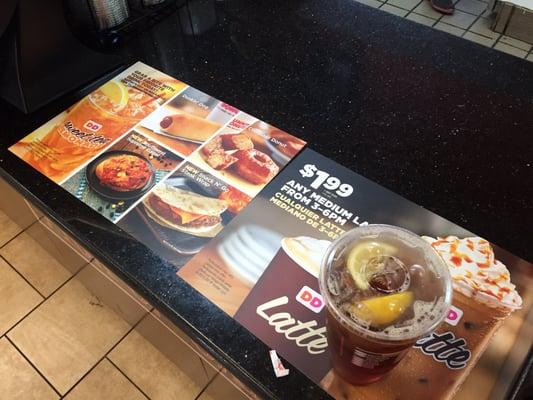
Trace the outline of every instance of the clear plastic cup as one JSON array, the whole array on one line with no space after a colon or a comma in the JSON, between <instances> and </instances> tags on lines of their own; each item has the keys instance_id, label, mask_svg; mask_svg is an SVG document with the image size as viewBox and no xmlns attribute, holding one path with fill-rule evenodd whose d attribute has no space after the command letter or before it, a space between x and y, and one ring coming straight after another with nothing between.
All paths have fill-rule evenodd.
<instances>
[{"instance_id":1,"label":"clear plastic cup","mask_svg":"<svg viewBox=\"0 0 533 400\"><path fill-rule=\"evenodd\" d=\"M344 380L357 385L368 384L378 380L399 363L402 358L417 340L431 333L446 317L452 298L451 277L447 266L430 245L417 235L405 229L388 225L367 225L347 232L332 243L322 261L319 281L321 293L326 303L326 322L329 348L334 369Z\"/></svg>"}]
</instances>

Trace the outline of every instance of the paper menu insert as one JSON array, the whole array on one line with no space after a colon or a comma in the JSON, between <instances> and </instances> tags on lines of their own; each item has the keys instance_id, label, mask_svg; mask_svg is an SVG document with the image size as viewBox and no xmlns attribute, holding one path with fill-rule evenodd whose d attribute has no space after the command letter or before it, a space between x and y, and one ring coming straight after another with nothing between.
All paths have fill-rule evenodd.
<instances>
[{"instance_id":1,"label":"paper menu insert","mask_svg":"<svg viewBox=\"0 0 533 400\"><path fill-rule=\"evenodd\" d=\"M436 237L453 235L464 238L475 235L378 185L309 149L305 149L212 241L177 274L239 322L288 361L333 395L348 393L355 398L412 398L417 395L426 398L447 398L455 391L475 363L490 339L493 325L479 322L479 312L475 312L457 297L455 319L442 324L433 338L435 346L446 350L456 358L449 357L450 364L436 360L429 344L411 349L402 363L381 381L366 387L354 387L337 378L331 370L325 339L324 311L317 280L320 256L313 254L322 252L332 240L351 228L369 223L381 223L400 226L421 235ZM512 276L524 262L495 247L496 257L504 257ZM458 359L467 359L462 365Z\"/></svg>"}]
</instances>

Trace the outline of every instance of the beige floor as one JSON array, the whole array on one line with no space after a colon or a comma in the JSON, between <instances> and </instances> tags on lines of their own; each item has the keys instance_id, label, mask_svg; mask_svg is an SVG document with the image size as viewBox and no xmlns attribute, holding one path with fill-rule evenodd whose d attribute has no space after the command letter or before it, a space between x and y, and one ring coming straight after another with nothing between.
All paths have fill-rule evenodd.
<instances>
[{"instance_id":1,"label":"beige floor","mask_svg":"<svg viewBox=\"0 0 533 400\"><path fill-rule=\"evenodd\" d=\"M529 43L492 31L491 26L495 16L488 8L489 0L453 0L455 7L454 15L443 15L432 9L429 0L355 0L361 3L397 16L437 29L490 48L533 62L533 43Z\"/></svg>"},{"instance_id":2,"label":"beige floor","mask_svg":"<svg viewBox=\"0 0 533 400\"><path fill-rule=\"evenodd\" d=\"M243 400L247 397L227 381L220 366L193 343L134 293L128 293L131 289L101 278L103 269L88 255L71 258L57 249L47 235L47 230L39 230L40 222L45 226L50 222L43 218L23 231L0 210L0 400L53 399L116 399ZM520 336L523 340L516 340L518 332L523 330L528 311L524 309L513 314L499 332L455 398L460 400L501 398L504 394L502 382L510 382L529 346L527 333ZM525 286L522 292L525 304L530 304L533 292ZM133 297L140 306L125 306ZM65 264L60 263L49 254L56 254ZM533 333L533 324L525 323L526 328ZM39 243L47 245L48 253ZM85 286L91 287L92 293ZM150 343L157 343L157 348Z\"/></svg>"},{"instance_id":3,"label":"beige floor","mask_svg":"<svg viewBox=\"0 0 533 400\"><path fill-rule=\"evenodd\" d=\"M225 378L184 344L176 346L172 362L143 337L150 328L152 313L135 322L113 311L82 285L83 275L87 279L89 264L73 274L52 257L26 232L18 227L0 210L0 396L2 400L34 399L43 400L64 398L69 400L82 399L132 399L196 399L205 400L228 399L245 399L244 395L227 382Z\"/></svg>"}]
</instances>

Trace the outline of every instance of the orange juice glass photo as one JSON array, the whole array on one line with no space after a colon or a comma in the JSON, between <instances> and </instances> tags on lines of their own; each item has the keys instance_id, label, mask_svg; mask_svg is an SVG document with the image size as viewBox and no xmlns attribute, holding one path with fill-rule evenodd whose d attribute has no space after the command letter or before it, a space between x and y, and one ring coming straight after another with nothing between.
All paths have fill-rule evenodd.
<instances>
[{"instance_id":1,"label":"orange juice glass photo","mask_svg":"<svg viewBox=\"0 0 533 400\"><path fill-rule=\"evenodd\" d=\"M52 180L59 183L66 179L71 173L102 151L168 100L185 88L186 84L163 74L141 63L137 63L90 94L66 111L39 128L10 148L11 151Z\"/></svg>"},{"instance_id":2,"label":"orange juice glass photo","mask_svg":"<svg viewBox=\"0 0 533 400\"><path fill-rule=\"evenodd\" d=\"M42 139L38 139L30 144L31 150L26 153L23 158L28 163L54 181L61 181L71 171L92 157L132 127L150 113L158 106L156 99L116 81L110 81L94 92L77 103L60 123L54 126Z\"/></svg>"}]
</instances>

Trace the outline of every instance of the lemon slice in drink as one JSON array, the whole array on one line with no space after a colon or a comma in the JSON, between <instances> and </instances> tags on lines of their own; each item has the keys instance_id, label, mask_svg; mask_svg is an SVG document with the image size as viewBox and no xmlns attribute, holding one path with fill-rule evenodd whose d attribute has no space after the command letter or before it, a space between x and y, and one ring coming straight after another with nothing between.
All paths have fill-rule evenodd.
<instances>
[{"instance_id":1,"label":"lemon slice in drink","mask_svg":"<svg viewBox=\"0 0 533 400\"><path fill-rule=\"evenodd\" d=\"M119 82L113 81L109 81L103 85L100 90L117 108L116 112L125 108L128 102L128 92L126 86Z\"/></svg>"},{"instance_id":2,"label":"lemon slice in drink","mask_svg":"<svg viewBox=\"0 0 533 400\"><path fill-rule=\"evenodd\" d=\"M365 267L369 260L375 257L387 255L387 256L391 256L397 253L397 248L389 244L374 242L362 242L352 248L348 255L346 263L348 271L349 271L355 283L359 289L364 290L369 289L369 283L368 281L370 277L365 273Z\"/></svg>"},{"instance_id":3,"label":"lemon slice in drink","mask_svg":"<svg viewBox=\"0 0 533 400\"><path fill-rule=\"evenodd\" d=\"M386 326L397 320L414 302L414 294L410 291L398 293L369 299L360 302L352 306L351 313L358 318L367 322L374 326Z\"/></svg>"}]
</instances>

